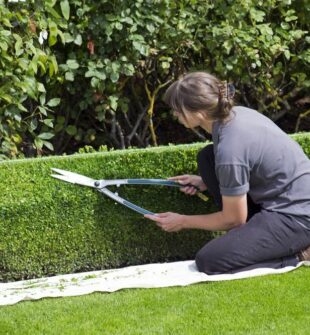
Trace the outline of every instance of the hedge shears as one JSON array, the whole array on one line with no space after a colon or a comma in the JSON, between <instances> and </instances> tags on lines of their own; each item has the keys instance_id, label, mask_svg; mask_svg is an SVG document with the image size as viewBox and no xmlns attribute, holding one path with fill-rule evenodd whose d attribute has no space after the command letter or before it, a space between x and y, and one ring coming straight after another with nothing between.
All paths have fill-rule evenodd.
<instances>
[{"instance_id":1,"label":"hedge shears","mask_svg":"<svg viewBox=\"0 0 310 335\"><path fill-rule=\"evenodd\" d=\"M194 185L182 185L177 182L163 179L126 179L104 180L105 179L97 180L93 179L80 174L56 168L52 168L52 171L58 173L50 175L53 177L70 183L91 187L104 194L115 201L141 214L146 214L157 215L150 211L136 205L119 196L117 193L114 193L107 188L109 186L132 185L154 185L174 187L179 187L192 186ZM206 196L199 192L196 194L202 199L206 201L209 199ZM196 189L198 187L194 186Z\"/></svg>"}]
</instances>

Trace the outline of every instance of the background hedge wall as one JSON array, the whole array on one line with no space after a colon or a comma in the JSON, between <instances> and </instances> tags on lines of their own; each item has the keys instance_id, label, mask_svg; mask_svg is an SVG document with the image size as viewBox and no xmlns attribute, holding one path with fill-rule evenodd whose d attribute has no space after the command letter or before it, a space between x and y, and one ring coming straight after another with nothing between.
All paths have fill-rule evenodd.
<instances>
[{"instance_id":1,"label":"background hedge wall","mask_svg":"<svg viewBox=\"0 0 310 335\"><path fill-rule=\"evenodd\" d=\"M0 0L0 159L51 154L73 153L88 144L98 149L100 145L106 145L110 148L145 147L149 145L197 141L198 137L183 131L181 136L171 126L171 117L161 101L162 94L169 83L185 72L196 70L205 70L234 83L237 89L238 104L256 108L274 120L293 114L289 132L294 132L297 115L303 116L299 129L309 130L309 123L302 127L309 112L310 63L309 34L310 14L308 0L230 0L216 1L194 0L135 0L82 0L43 0L11 1Z\"/></svg>"},{"instance_id":2,"label":"background hedge wall","mask_svg":"<svg viewBox=\"0 0 310 335\"><path fill-rule=\"evenodd\" d=\"M206 143L188 145L161 147L150 149L136 149L87 154L79 154L71 156L9 161L0 163L0 279L4 281L91 270L117 267L152 262L192 259L197 251L212 237L211 233L198 230L169 233L163 232L152 222L124 207L115 203L98 192L88 188L69 184L49 177L51 167L71 170L98 179L135 178L163 178L184 173L196 173L196 154ZM216 210L211 200L204 202L197 197L189 197L173 188L142 186L126 186L116 190L124 197L154 212L171 211L187 214L209 213ZM310 157L310 133L293 136Z\"/></svg>"}]
</instances>

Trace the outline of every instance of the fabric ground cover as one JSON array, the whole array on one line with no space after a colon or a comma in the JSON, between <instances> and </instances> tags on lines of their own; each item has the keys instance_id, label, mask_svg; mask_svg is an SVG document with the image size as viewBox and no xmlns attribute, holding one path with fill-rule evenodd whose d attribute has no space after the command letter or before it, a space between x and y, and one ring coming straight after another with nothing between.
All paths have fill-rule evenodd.
<instances>
[{"instance_id":1,"label":"fabric ground cover","mask_svg":"<svg viewBox=\"0 0 310 335\"><path fill-rule=\"evenodd\" d=\"M125 290L110 294L97 293L81 297L67 298L45 299L34 302L23 302L13 306L9 306L0 308L0 334L89 334L232 334L309 334L310 315L309 292L309 268L301 268L295 271L281 275L254 278L229 282L204 283L187 287L156 289L143 289Z\"/></svg>"}]
</instances>

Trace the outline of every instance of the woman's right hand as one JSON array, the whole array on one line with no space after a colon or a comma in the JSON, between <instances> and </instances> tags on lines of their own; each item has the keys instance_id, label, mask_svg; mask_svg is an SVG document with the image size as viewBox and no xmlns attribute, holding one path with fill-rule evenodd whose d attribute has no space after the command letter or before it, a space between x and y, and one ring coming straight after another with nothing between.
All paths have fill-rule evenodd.
<instances>
[{"instance_id":1,"label":"woman's right hand","mask_svg":"<svg viewBox=\"0 0 310 335\"><path fill-rule=\"evenodd\" d=\"M168 180L170 180L175 181L182 185L185 185L190 184L194 186L189 186L181 187L180 190L186 194L190 195L194 195L198 192L201 191L201 192L206 191L207 187L200 176L196 175L179 175L181 176L177 176L168 178Z\"/></svg>"}]
</instances>

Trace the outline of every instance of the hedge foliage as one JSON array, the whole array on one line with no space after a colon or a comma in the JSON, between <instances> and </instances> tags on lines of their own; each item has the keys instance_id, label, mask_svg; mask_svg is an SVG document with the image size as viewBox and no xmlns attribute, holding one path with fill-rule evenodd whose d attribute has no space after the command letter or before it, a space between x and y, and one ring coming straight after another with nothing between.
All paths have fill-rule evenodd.
<instances>
[{"instance_id":1,"label":"hedge foliage","mask_svg":"<svg viewBox=\"0 0 310 335\"><path fill-rule=\"evenodd\" d=\"M118 0L114 1L66 0L48 0L8 1L0 0L0 158L21 157L55 153L74 152L88 144L96 148L102 145L117 148L137 146L157 145L158 122L171 119L165 107L159 102L162 92L170 82L186 71L196 69L204 69L235 83L240 104L256 108L275 119L295 108L294 103L305 97L310 84L309 75L310 54L308 25L310 20L307 0L268 0L264 1L248 0L225 1L183 0L176 1L164 0Z\"/></svg>"},{"instance_id":2,"label":"hedge foliage","mask_svg":"<svg viewBox=\"0 0 310 335\"><path fill-rule=\"evenodd\" d=\"M78 154L65 157L52 157L35 159L6 161L0 164L0 277L2 281L30 278L65 273L117 267L143 263L189 259L193 258L196 252L214 235L208 232L189 230L170 234L162 231L152 222L145 219L140 215L114 202L93 189L63 182L50 177L50 168L55 167L77 172L96 179L139 178L161 178L186 173L196 173L196 156L199 149L203 147L204 143L187 145L162 147L150 149L135 149L86 154ZM211 199L207 203L196 197L188 197L174 188L147 186L123 186L117 190L120 195L143 207L155 212L172 211L187 214L199 214L217 211ZM310 133L294 136L310 158Z\"/></svg>"},{"instance_id":3,"label":"hedge foliage","mask_svg":"<svg viewBox=\"0 0 310 335\"><path fill-rule=\"evenodd\" d=\"M196 167L194 163L196 152L200 145L194 145L190 147L171 147L154 150L132 150L49 158L10 161L0 164L1 185L0 190L0 276L2 280L9 280L80 271L117 267L148 262L182 259L192 257L194 253L209 237L208 233L196 232L181 232L177 234L168 234L160 231L158 227L138 214L120 205L116 205L112 200L93 190L65 183L49 177L51 166L74 171L97 179L134 178L164 178L186 170L194 171ZM170 210L184 213L207 212L211 204L181 194L177 189L145 186L123 186L117 190L121 196L153 211L165 211Z\"/></svg>"}]
</instances>

